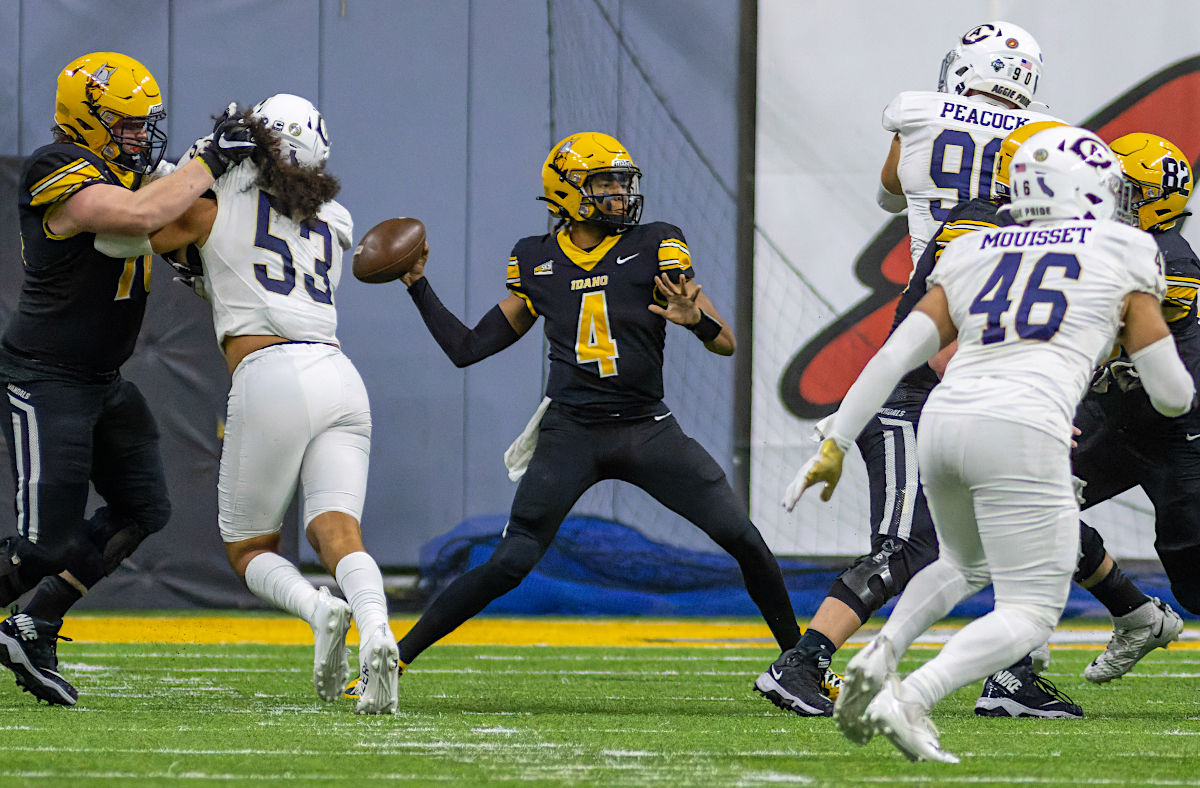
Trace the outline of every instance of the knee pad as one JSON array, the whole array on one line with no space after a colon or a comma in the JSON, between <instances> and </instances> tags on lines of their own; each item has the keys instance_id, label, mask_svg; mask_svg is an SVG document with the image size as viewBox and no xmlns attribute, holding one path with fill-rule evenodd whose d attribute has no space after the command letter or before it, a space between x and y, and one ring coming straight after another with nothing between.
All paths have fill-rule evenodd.
<instances>
[{"instance_id":1,"label":"knee pad","mask_svg":"<svg viewBox=\"0 0 1200 788\"><path fill-rule=\"evenodd\" d=\"M1080 520L1080 549L1081 553L1073 579L1080 584L1092 576L1100 566L1106 554L1106 550L1102 536L1095 529Z\"/></svg>"},{"instance_id":2,"label":"knee pad","mask_svg":"<svg viewBox=\"0 0 1200 788\"><path fill-rule=\"evenodd\" d=\"M829 594L851 607L863 622L906 586L911 574L903 552L906 545L900 539L888 538L883 540L879 550L873 554L861 556L837 578Z\"/></svg>"},{"instance_id":3,"label":"knee pad","mask_svg":"<svg viewBox=\"0 0 1200 788\"><path fill-rule=\"evenodd\" d=\"M165 501L163 505L149 508L144 511L145 519L135 520L131 517L117 513L107 507L99 508L89 520L89 534L93 543L101 553L101 566L102 576L110 576L124 559L129 557L146 537L162 529L169 519L170 507Z\"/></svg>"}]
</instances>

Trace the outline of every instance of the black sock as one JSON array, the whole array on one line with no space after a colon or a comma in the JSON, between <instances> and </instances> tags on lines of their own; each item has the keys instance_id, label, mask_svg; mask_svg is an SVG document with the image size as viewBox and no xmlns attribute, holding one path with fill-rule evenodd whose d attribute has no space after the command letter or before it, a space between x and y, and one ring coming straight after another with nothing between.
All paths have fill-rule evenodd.
<instances>
[{"instance_id":1,"label":"black sock","mask_svg":"<svg viewBox=\"0 0 1200 788\"><path fill-rule=\"evenodd\" d=\"M810 627L805 631L796 647L797 650L811 656L812 661L820 667L828 667L832 656L836 649L832 641L822 633Z\"/></svg>"},{"instance_id":2,"label":"black sock","mask_svg":"<svg viewBox=\"0 0 1200 788\"><path fill-rule=\"evenodd\" d=\"M31 617L51 622L59 621L73 604L82 597L82 593L58 575L54 575L45 578L38 584L31 600L23 611Z\"/></svg>"},{"instance_id":3,"label":"black sock","mask_svg":"<svg viewBox=\"0 0 1200 788\"><path fill-rule=\"evenodd\" d=\"M1149 600L1148 596L1139 589L1122 571L1116 564L1104 579L1087 590L1108 609L1111 615L1115 617L1127 614Z\"/></svg>"}]
</instances>

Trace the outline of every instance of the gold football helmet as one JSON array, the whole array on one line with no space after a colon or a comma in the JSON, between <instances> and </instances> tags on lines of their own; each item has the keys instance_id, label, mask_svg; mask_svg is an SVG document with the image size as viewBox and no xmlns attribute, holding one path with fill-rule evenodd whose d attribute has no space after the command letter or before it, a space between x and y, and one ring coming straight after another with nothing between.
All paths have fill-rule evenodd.
<instances>
[{"instance_id":1,"label":"gold football helmet","mask_svg":"<svg viewBox=\"0 0 1200 788\"><path fill-rule=\"evenodd\" d=\"M1015 129L1002 141L1000 150L996 157L992 181L992 193L993 199L1005 201L1011 200L1010 187L1009 167L1013 156L1023 143L1039 131L1068 124L1056 121L1039 121L1025 124Z\"/></svg>"},{"instance_id":2,"label":"gold football helmet","mask_svg":"<svg viewBox=\"0 0 1200 788\"><path fill-rule=\"evenodd\" d=\"M55 121L58 127L72 140L90 149L120 170L116 174L129 186L135 177L153 171L165 152L167 136L158 126L166 117L160 89L154 77L142 64L130 57L116 52L97 52L82 56L71 62L60 72L57 82Z\"/></svg>"},{"instance_id":3,"label":"gold football helmet","mask_svg":"<svg viewBox=\"0 0 1200 788\"><path fill-rule=\"evenodd\" d=\"M548 203L548 210L556 217L572 221L596 222L620 229L639 223L643 199L639 191L640 171L623 145L611 136L596 132L570 134L550 151L542 170L544 196L540 198Z\"/></svg>"},{"instance_id":4,"label":"gold football helmet","mask_svg":"<svg viewBox=\"0 0 1200 788\"><path fill-rule=\"evenodd\" d=\"M1181 218L1191 214L1185 210L1193 185L1192 168L1187 156L1174 144L1162 137L1153 134L1136 132L1125 135L1113 141L1110 146L1117 155L1126 178L1141 194L1135 194L1134 206L1142 230L1168 229Z\"/></svg>"}]
</instances>

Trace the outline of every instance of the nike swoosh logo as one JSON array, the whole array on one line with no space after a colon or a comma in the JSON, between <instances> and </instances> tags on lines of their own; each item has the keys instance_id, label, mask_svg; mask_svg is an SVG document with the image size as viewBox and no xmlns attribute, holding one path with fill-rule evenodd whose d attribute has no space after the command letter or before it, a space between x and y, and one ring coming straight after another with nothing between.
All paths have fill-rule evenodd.
<instances>
[{"instance_id":1,"label":"nike swoosh logo","mask_svg":"<svg viewBox=\"0 0 1200 788\"><path fill-rule=\"evenodd\" d=\"M1190 442L1195 440L1200 439L1200 434L1186 434L1186 440Z\"/></svg>"},{"instance_id":2,"label":"nike swoosh logo","mask_svg":"<svg viewBox=\"0 0 1200 788\"><path fill-rule=\"evenodd\" d=\"M255 147L255 143L251 140L230 140L223 137L218 137L215 142L217 148L224 151L239 151Z\"/></svg>"},{"instance_id":3,"label":"nike swoosh logo","mask_svg":"<svg viewBox=\"0 0 1200 788\"><path fill-rule=\"evenodd\" d=\"M670 412L666 412L668 413L652 417L656 422L663 420L671 416L673 414Z\"/></svg>"},{"instance_id":4,"label":"nike swoosh logo","mask_svg":"<svg viewBox=\"0 0 1200 788\"><path fill-rule=\"evenodd\" d=\"M622 265L626 262L638 256L641 253L635 253L628 256L623 257L619 256L616 259L616 265Z\"/></svg>"},{"instance_id":5,"label":"nike swoosh logo","mask_svg":"<svg viewBox=\"0 0 1200 788\"><path fill-rule=\"evenodd\" d=\"M1161 637L1165 623L1165 615L1162 619L1161 617L1159 621L1158 631L1153 634L1153 637L1156 639Z\"/></svg>"},{"instance_id":6,"label":"nike swoosh logo","mask_svg":"<svg viewBox=\"0 0 1200 788\"><path fill-rule=\"evenodd\" d=\"M769 673L773 679L778 680L783 676L782 671L778 670L773 664L769 669Z\"/></svg>"}]
</instances>

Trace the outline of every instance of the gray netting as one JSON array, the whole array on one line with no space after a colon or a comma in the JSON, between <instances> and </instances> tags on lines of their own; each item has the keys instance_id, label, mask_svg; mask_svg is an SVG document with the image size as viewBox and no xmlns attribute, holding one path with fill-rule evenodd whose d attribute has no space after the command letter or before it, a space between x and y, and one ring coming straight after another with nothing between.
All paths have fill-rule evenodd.
<instances>
[{"instance_id":1,"label":"gray netting","mask_svg":"<svg viewBox=\"0 0 1200 788\"><path fill-rule=\"evenodd\" d=\"M670 101L644 67L631 42L623 37L618 0L549 0L551 145L571 133L592 130L613 134L627 146L643 173L644 221L668 221L682 228L697 270L697 278L727 321L733 322L736 273L736 203L734 191L706 160L692 133L672 111ZM666 399L686 432L707 448L729 473L733 447L734 363L710 353L685 330L668 330L664 376ZM575 513L599 516L633 526L654 540L709 549L712 544L698 530L631 485L607 481L590 490L575 507Z\"/></svg>"}]
</instances>

